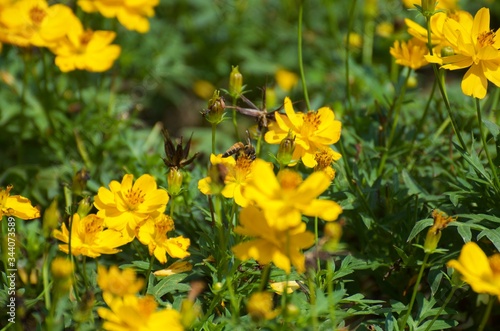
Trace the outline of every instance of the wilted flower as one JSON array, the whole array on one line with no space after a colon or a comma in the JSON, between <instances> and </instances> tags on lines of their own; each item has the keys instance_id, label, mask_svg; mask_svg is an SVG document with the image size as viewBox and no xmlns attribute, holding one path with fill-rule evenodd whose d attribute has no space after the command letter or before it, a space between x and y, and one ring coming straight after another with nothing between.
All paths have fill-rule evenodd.
<instances>
[{"instance_id":1,"label":"wilted flower","mask_svg":"<svg viewBox=\"0 0 500 331\"><path fill-rule=\"evenodd\" d=\"M170 265L168 268L155 271L154 275L158 277L167 277L176 274L185 272L190 271L192 270L193 266L192 264L186 261L179 260Z\"/></svg>"},{"instance_id":2,"label":"wilted flower","mask_svg":"<svg viewBox=\"0 0 500 331\"><path fill-rule=\"evenodd\" d=\"M425 252L429 253L434 251L437 247L437 246L442 234L442 230L447 227L450 222L455 221L456 218L448 216L443 212L437 209L433 211L432 215L434 219L434 223L432 227L428 230L424 244Z\"/></svg>"},{"instance_id":3,"label":"wilted flower","mask_svg":"<svg viewBox=\"0 0 500 331\"><path fill-rule=\"evenodd\" d=\"M12 185L8 185L5 189L0 187L0 221L4 216L14 216L26 220L32 219L40 217L40 212L38 208L32 206L30 200L26 198L19 195L10 196L10 192L13 187Z\"/></svg>"}]
</instances>

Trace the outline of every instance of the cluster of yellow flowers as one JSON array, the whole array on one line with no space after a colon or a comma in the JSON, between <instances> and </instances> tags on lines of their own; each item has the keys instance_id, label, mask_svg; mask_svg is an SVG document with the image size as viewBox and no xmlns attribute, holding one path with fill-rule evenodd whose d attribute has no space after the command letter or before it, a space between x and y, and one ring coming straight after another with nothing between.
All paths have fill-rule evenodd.
<instances>
[{"instance_id":1,"label":"cluster of yellow flowers","mask_svg":"<svg viewBox=\"0 0 500 331\"><path fill-rule=\"evenodd\" d=\"M137 237L141 243L148 246L150 255L155 257L160 263L167 263L167 254L175 258L183 258L189 256L187 250L190 244L190 240L181 236L173 238L168 238L167 233L174 229L174 223L171 217L164 214L169 198L168 194L165 190L157 188L157 184L153 177L147 174L143 175L133 183L133 175L126 174L121 183L113 181L109 184L110 190L104 187L100 188L94 202L95 207L99 210L97 214L81 215L75 213L70 224L71 232L71 254L76 256L83 255L94 258L104 254L113 254L119 252L117 248L132 241ZM63 222L62 229L54 231L54 237L66 243L59 246L60 250L69 254L70 231Z\"/></svg>"},{"instance_id":2,"label":"cluster of yellow flowers","mask_svg":"<svg viewBox=\"0 0 500 331\"><path fill-rule=\"evenodd\" d=\"M121 271L115 266L111 266L108 271L104 266L99 266L98 270L97 283L103 292L103 299L109 308L100 307L97 311L100 317L104 320L103 329L108 330L167 330L180 331L184 330L181 314L177 310L167 308L158 310L158 304L152 295L138 296L138 292L144 287L144 280L136 278L135 272L131 269L124 269Z\"/></svg>"},{"instance_id":3,"label":"cluster of yellow flowers","mask_svg":"<svg viewBox=\"0 0 500 331\"><path fill-rule=\"evenodd\" d=\"M234 202L243 208L240 214L240 225L234 229L236 233L254 238L233 247L233 251L239 259L244 260L252 258L263 264L273 263L289 274L292 264L299 273L305 271L305 258L301 251L314 244L314 235L306 230L306 225L302 220L302 215L318 217L326 221L335 221L343 210L335 201L317 199L329 186L334 176L332 162L342 157L329 146L340 139L341 123L335 119L333 111L326 107L306 113L296 113L289 98L286 98L284 104L286 115L275 112L276 124L272 123L265 137L266 143L279 144L292 134L295 147L290 153L293 161L289 164L293 165L300 161L306 166L317 169L303 181L302 174L289 168L282 169L275 175L271 164L261 159L253 160L251 156L243 154L235 158L219 154L211 156L212 169L222 168L217 177L212 175L200 180L197 186L203 194L221 194L226 198L234 198ZM218 186L217 180L222 179L222 185Z\"/></svg>"},{"instance_id":4,"label":"cluster of yellow flowers","mask_svg":"<svg viewBox=\"0 0 500 331\"><path fill-rule=\"evenodd\" d=\"M1 0L0 5L0 42L12 44L21 47L27 47L31 46L48 48L55 56L55 63L64 73L75 69L96 72L109 70L120 54L121 50L120 46L111 44L117 35L114 31L95 31L84 27L80 20L73 12L71 8L63 4L55 4L51 5L45 0ZM94 12L99 11L104 17L116 17L127 29L136 30L143 33L149 31L149 22L146 17L154 16L154 6L158 5L158 0L149 0L139 1L82 0L77 2L85 12Z\"/></svg>"},{"instance_id":5,"label":"cluster of yellow flowers","mask_svg":"<svg viewBox=\"0 0 500 331\"><path fill-rule=\"evenodd\" d=\"M430 19L430 39L427 29L412 21L407 18L408 33L414 37L408 43L396 41L390 51L398 64L412 68L417 69L429 63L435 63L446 69L453 70L469 68L464 77L461 84L462 91L466 95L481 99L485 98L489 81L500 87L500 39L496 38L496 31L490 28L490 13L488 8L481 8L474 17L468 12L456 9L456 3L450 2L449 7L443 6L441 11L434 12ZM428 38L433 47L430 55L427 46Z\"/></svg>"}]
</instances>

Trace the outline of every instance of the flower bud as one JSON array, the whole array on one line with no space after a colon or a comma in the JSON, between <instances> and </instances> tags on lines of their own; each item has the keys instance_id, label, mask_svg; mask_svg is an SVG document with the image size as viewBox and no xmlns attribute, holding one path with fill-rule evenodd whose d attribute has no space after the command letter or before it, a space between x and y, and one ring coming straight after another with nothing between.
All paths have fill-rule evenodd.
<instances>
[{"instance_id":1,"label":"flower bud","mask_svg":"<svg viewBox=\"0 0 500 331\"><path fill-rule=\"evenodd\" d=\"M55 257L51 264L51 272L54 280L53 284L54 284L53 290L56 297L59 297L67 293L70 289L72 285L72 281L73 265L69 259L61 257Z\"/></svg>"},{"instance_id":2,"label":"flower bud","mask_svg":"<svg viewBox=\"0 0 500 331\"><path fill-rule=\"evenodd\" d=\"M441 231L435 231L433 227L432 227L428 230L424 244L424 252L427 253L431 253L435 251L441 237L442 233Z\"/></svg>"},{"instance_id":3,"label":"flower bud","mask_svg":"<svg viewBox=\"0 0 500 331\"><path fill-rule=\"evenodd\" d=\"M242 91L243 85L243 77L242 75L239 71L239 67L237 66L233 66L230 74L229 85L229 91L230 95L234 98L238 98Z\"/></svg>"},{"instance_id":4,"label":"flower bud","mask_svg":"<svg viewBox=\"0 0 500 331\"><path fill-rule=\"evenodd\" d=\"M323 246L323 250L330 252L334 252L337 248L339 242L342 235L342 225L338 222L327 222L324 228L324 233L327 240Z\"/></svg>"},{"instance_id":5,"label":"flower bud","mask_svg":"<svg viewBox=\"0 0 500 331\"><path fill-rule=\"evenodd\" d=\"M50 205L45 211L43 217L42 225L43 231L45 238L49 238L51 235L52 231L58 227L59 225L59 221L61 216L59 211L58 208L58 202L55 198Z\"/></svg>"},{"instance_id":6,"label":"flower bud","mask_svg":"<svg viewBox=\"0 0 500 331\"><path fill-rule=\"evenodd\" d=\"M445 57L454 55L455 53L452 47L450 46L444 46L441 50L441 57Z\"/></svg>"},{"instance_id":7,"label":"flower bud","mask_svg":"<svg viewBox=\"0 0 500 331\"><path fill-rule=\"evenodd\" d=\"M183 179L183 174L180 169L174 168L170 168L167 178L168 187L168 191L171 196L177 196L180 192L182 187Z\"/></svg>"},{"instance_id":8,"label":"flower bud","mask_svg":"<svg viewBox=\"0 0 500 331\"><path fill-rule=\"evenodd\" d=\"M88 215L88 214L91 210L93 205L92 204L90 201L90 197L85 197L79 202L77 212L81 219L82 219Z\"/></svg>"},{"instance_id":9,"label":"flower bud","mask_svg":"<svg viewBox=\"0 0 500 331\"><path fill-rule=\"evenodd\" d=\"M180 309L181 317L181 323L186 329L190 329L197 318L201 315L201 311L199 305L195 304L195 302L188 299L184 299L181 303Z\"/></svg>"},{"instance_id":10,"label":"flower bud","mask_svg":"<svg viewBox=\"0 0 500 331\"><path fill-rule=\"evenodd\" d=\"M435 209L432 214L434 221L433 226L428 230L424 244L424 249L425 253L431 253L435 251L442 234L442 230L447 227L449 223L455 220L456 218L448 216L443 212Z\"/></svg>"},{"instance_id":11,"label":"flower bud","mask_svg":"<svg viewBox=\"0 0 500 331\"><path fill-rule=\"evenodd\" d=\"M202 113L209 123L216 125L223 121L224 116L225 104L224 99L220 95L220 90L215 90L212 97L208 103L208 109L204 110Z\"/></svg>"},{"instance_id":12,"label":"flower bud","mask_svg":"<svg viewBox=\"0 0 500 331\"><path fill-rule=\"evenodd\" d=\"M73 178L72 189L73 193L76 195L81 195L85 189L87 184L87 182L90 178L90 174L86 169L82 169L76 173Z\"/></svg>"},{"instance_id":13,"label":"flower bud","mask_svg":"<svg viewBox=\"0 0 500 331\"><path fill-rule=\"evenodd\" d=\"M421 6L424 13L434 13L435 10L436 0L422 0L421 2Z\"/></svg>"},{"instance_id":14,"label":"flower bud","mask_svg":"<svg viewBox=\"0 0 500 331\"><path fill-rule=\"evenodd\" d=\"M282 166L286 166L292 162L292 159L295 148L295 138L292 134L290 130L287 136L287 137L283 139L280 143L280 145L277 154L277 159L281 167Z\"/></svg>"}]
</instances>

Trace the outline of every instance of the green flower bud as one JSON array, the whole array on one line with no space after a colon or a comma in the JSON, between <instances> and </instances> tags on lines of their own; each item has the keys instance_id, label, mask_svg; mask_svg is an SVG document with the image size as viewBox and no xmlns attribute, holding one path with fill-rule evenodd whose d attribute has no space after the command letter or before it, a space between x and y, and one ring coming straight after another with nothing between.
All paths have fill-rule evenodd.
<instances>
[{"instance_id":1,"label":"green flower bud","mask_svg":"<svg viewBox=\"0 0 500 331\"><path fill-rule=\"evenodd\" d=\"M295 149L295 137L293 137L291 132L289 132L286 138L283 139L280 143L280 145L277 154L277 159L280 165L285 166L286 166L291 163L293 154Z\"/></svg>"},{"instance_id":2,"label":"green flower bud","mask_svg":"<svg viewBox=\"0 0 500 331\"><path fill-rule=\"evenodd\" d=\"M72 186L72 190L75 195L82 195L82 194L86 187L87 183L87 182L90 178L90 174L86 169L82 169L76 173L73 178Z\"/></svg>"},{"instance_id":3,"label":"green flower bud","mask_svg":"<svg viewBox=\"0 0 500 331\"><path fill-rule=\"evenodd\" d=\"M446 46L441 49L441 57L445 57L454 55L455 54L454 49L450 46Z\"/></svg>"},{"instance_id":4,"label":"green flower bud","mask_svg":"<svg viewBox=\"0 0 500 331\"><path fill-rule=\"evenodd\" d=\"M93 205L92 204L90 201L90 197L85 197L79 202L77 212L81 219L88 215L88 214L92 208Z\"/></svg>"},{"instance_id":5,"label":"green flower bud","mask_svg":"<svg viewBox=\"0 0 500 331\"><path fill-rule=\"evenodd\" d=\"M233 66L230 74L229 85L229 91L230 95L234 98L236 98L241 94L243 86L243 77L239 70L238 66Z\"/></svg>"},{"instance_id":6,"label":"green flower bud","mask_svg":"<svg viewBox=\"0 0 500 331\"><path fill-rule=\"evenodd\" d=\"M211 98L208 103L208 109L202 111L203 116L206 118L209 123L214 124L218 124L223 121L224 116L225 104L224 99L220 95L220 91L216 90Z\"/></svg>"},{"instance_id":7,"label":"green flower bud","mask_svg":"<svg viewBox=\"0 0 500 331\"><path fill-rule=\"evenodd\" d=\"M175 168L171 168L168 173L167 179L168 185L168 191L171 196L177 196L180 192L182 187L183 179L183 174L179 169Z\"/></svg>"}]
</instances>

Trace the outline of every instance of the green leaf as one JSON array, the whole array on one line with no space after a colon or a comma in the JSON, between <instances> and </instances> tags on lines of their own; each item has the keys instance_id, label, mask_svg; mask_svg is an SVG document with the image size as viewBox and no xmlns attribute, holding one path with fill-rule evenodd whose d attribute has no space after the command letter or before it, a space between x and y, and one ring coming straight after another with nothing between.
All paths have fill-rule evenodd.
<instances>
[{"instance_id":1,"label":"green leaf","mask_svg":"<svg viewBox=\"0 0 500 331\"><path fill-rule=\"evenodd\" d=\"M486 229L479 233L477 237L477 240L479 240L483 237L486 236L495 246L497 250L500 250L500 227L496 229Z\"/></svg>"},{"instance_id":2,"label":"green leaf","mask_svg":"<svg viewBox=\"0 0 500 331\"><path fill-rule=\"evenodd\" d=\"M431 218L429 219L424 219L417 222L410 233L409 238L408 236L407 242L409 242L417 235L426 228L432 225L433 223L433 219Z\"/></svg>"},{"instance_id":3,"label":"green leaf","mask_svg":"<svg viewBox=\"0 0 500 331\"><path fill-rule=\"evenodd\" d=\"M185 292L189 291L190 287L188 284L179 283L188 275L184 274L174 274L174 275L164 278L153 287L151 291L147 291L151 294L159 298L168 293L176 291Z\"/></svg>"}]
</instances>

